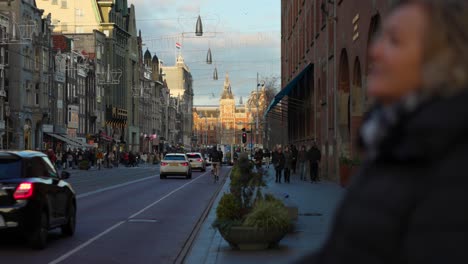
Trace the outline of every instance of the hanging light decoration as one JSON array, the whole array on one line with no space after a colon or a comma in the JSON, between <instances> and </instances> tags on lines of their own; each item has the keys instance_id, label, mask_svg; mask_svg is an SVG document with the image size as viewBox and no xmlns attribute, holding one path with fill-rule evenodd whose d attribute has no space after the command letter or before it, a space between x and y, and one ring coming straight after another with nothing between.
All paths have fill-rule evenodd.
<instances>
[{"instance_id":1,"label":"hanging light decoration","mask_svg":"<svg viewBox=\"0 0 468 264\"><path fill-rule=\"evenodd\" d=\"M214 69L213 76L213 80L218 80L218 74L216 66Z\"/></svg>"},{"instance_id":2,"label":"hanging light decoration","mask_svg":"<svg viewBox=\"0 0 468 264\"><path fill-rule=\"evenodd\" d=\"M212 64L212 56L211 49L209 48L207 53L206 62L208 64Z\"/></svg>"},{"instance_id":3,"label":"hanging light decoration","mask_svg":"<svg viewBox=\"0 0 468 264\"><path fill-rule=\"evenodd\" d=\"M198 36L202 36L203 34L203 28L201 19L200 15L199 15L197 20L195 33L197 37Z\"/></svg>"}]
</instances>

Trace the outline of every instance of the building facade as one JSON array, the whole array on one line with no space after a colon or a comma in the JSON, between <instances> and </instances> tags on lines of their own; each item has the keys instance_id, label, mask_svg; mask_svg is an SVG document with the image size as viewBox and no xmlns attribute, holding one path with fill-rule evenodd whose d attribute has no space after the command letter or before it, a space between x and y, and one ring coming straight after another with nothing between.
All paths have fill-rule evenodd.
<instances>
[{"instance_id":1,"label":"building facade","mask_svg":"<svg viewBox=\"0 0 468 264\"><path fill-rule=\"evenodd\" d=\"M193 89L192 82L193 84L192 76L188 67L185 63L183 57L179 52L175 66L162 66L162 70L165 75L164 79L166 82L170 92L170 96L178 99L177 107L177 111L180 115L179 129L176 128L178 135L174 144L181 144L186 148L190 148L192 138L193 118L192 114L193 104Z\"/></svg>"},{"instance_id":2,"label":"building facade","mask_svg":"<svg viewBox=\"0 0 468 264\"><path fill-rule=\"evenodd\" d=\"M2 137L2 148L33 149L43 148L43 130L49 131L51 124L51 110L50 106L51 78L50 58L51 54L51 39L50 16L43 17L43 10L38 8L33 0L25 1L5 1L0 3L0 14L2 22L2 47L3 51L2 62L3 73L1 79L1 122L0 133Z\"/></svg>"},{"instance_id":3,"label":"building facade","mask_svg":"<svg viewBox=\"0 0 468 264\"><path fill-rule=\"evenodd\" d=\"M388 12L391 2L382 0L374 1L369 0L361 1L306 1L302 0L290 1L282 0L282 89L270 106L267 118L273 118L288 131L287 139L288 143L301 144L309 144L315 139L320 146L322 153L322 176L339 182L339 157L353 158L358 153L355 142L357 132L369 103L366 96L366 78L369 66L368 53L369 45L380 25L381 16Z\"/></svg>"},{"instance_id":4,"label":"building facade","mask_svg":"<svg viewBox=\"0 0 468 264\"><path fill-rule=\"evenodd\" d=\"M135 7L127 4L126 0L101 1L97 0L83 1L61 1L46 0L38 2L41 8L51 13L53 17L52 22L55 27L53 31L72 37L77 45L88 54L93 52L98 58L94 61L93 76L87 74L86 83L91 84L95 82L96 89L94 101L84 103L86 110L91 113L89 119L83 110L79 116L79 123L84 125L86 138L93 141L97 139L112 142L112 146L106 146L115 150L139 150L139 99L131 97L133 89L139 85L140 73L138 39L135 20ZM91 34L95 37L94 43L84 36ZM96 31L102 34L98 38Z\"/></svg>"},{"instance_id":5,"label":"building facade","mask_svg":"<svg viewBox=\"0 0 468 264\"><path fill-rule=\"evenodd\" d=\"M194 127L193 134L195 139L194 146L200 148L221 144L242 146L248 149L259 147L263 147L264 141L263 137L264 135L263 131L260 120L262 115L260 113L267 103L265 87L263 87L258 90L252 91L246 103L242 103L242 99L236 104L228 73L226 75L223 88L219 102L219 106L195 106L193 113ZM247 141L244 145L242 141L242 128L248 133Z\"/></svg>"}]
</instances>

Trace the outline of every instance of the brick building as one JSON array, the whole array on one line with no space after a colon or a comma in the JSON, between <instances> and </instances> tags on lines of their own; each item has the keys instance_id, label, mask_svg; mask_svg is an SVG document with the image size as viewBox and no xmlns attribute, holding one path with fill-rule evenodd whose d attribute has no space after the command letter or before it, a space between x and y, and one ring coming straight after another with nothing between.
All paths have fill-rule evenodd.
<instances>
[{"instance_id":1,"label":"brick building","mask_svg":"<svg viewBox=\"0 0 468 264\"><path fill-rule=\"evenodd\" d=\"M298 0L282 0L282 88L268 108L267 118L281 119L288 132L288 142L299 145L307 144L316 139L322 152L321 177L339 182L339 157L354 158L356 154L355 138L368 102L365 94L368 69L368 54L369 43L378 30L382 17L389 9L391 1L377 0L338 0L334 1L316 0L312 1Z\"/></svg>"}]
</instances>

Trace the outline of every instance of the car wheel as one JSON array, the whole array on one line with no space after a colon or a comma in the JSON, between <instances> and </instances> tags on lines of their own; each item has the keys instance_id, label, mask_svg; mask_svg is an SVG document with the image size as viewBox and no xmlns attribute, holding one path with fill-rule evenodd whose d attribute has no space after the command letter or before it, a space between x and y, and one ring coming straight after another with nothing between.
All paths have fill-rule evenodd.
<instances>
[{"instance_id":1,"label":"car wheel","mask_svg":"<svg viewBox=\"0 0 468 264\"><path fill-rule=\"evenodd\" d=\"M167 176L163 174L160 174L160 179L166 179Z\"/></svg>"},{"instance_id":2,"label":"car wheel","mask_svg":"<svg viewBox=\"0 0 468 264\"><path fill-rule=\"evenodd\" d=\"M76 222L76 209L74 204L72 203L71 203L68 209L68 216L67 223L61 226L61 231L64 236L69 236L67 237L73 236L75 232Z\"/></svg>"},{"instance_id":3,"label":"car wheel","mask_svg":"<svg viewBox=\"0 0 468 264\"><path fill-rule=\"evenodd\" d=\"M192 178L192 174L190 170L187 174L186 179L191 179Z\"/></svg>"},{"instance_id":4,"label":"car wheel","mask_svg":"<svg viewBox=\"0 0 468 264\"><path fill-rule=\"evenodd\" d=\"M207 171L206 170L206 167L204 165L201 170L203 172Z\"/></svg>"},{"instance_id":5,"label":"car wheel","mask_svg":"<svg viewBox=\"0 0 468 264\"><path fill-rule=\"evenodd\" d=\"M32 233L29 241L31 246L35 249L43 249L45 248L47 243L48 229L48 219L47 212L43 211L41 214L40 218L40 222L39 224Z\"/></svg>"}]
</instances>

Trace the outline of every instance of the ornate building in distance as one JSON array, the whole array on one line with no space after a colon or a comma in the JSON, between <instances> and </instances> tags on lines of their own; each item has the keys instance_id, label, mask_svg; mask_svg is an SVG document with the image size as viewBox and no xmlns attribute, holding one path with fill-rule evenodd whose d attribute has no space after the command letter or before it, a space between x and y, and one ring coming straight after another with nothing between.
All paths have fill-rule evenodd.
<instances>
[{"instance_id":1,"label":"ornate building in distance","mask_svg":"<svg viewBox=\"0 0 468 264\"><path fill-rule=\"evenodd\" d=\"M247 143L243 145L245 147L250 148L251 144L255 147L261 147L265 144L263 135L264 133L262 123L262 114L264 107L267 103L264 87L259 90L252 91L246 103L242 103L242 96L236 104L228 74L226 74L223 90L220 98L219 105L199 106L194 106L193 111L193 122L194 120L192 146L196 148L202 148L219 144L242 146L241 138L243 127L247 131L253 131L247 135Z\"/></svg>"}]
</instances>

